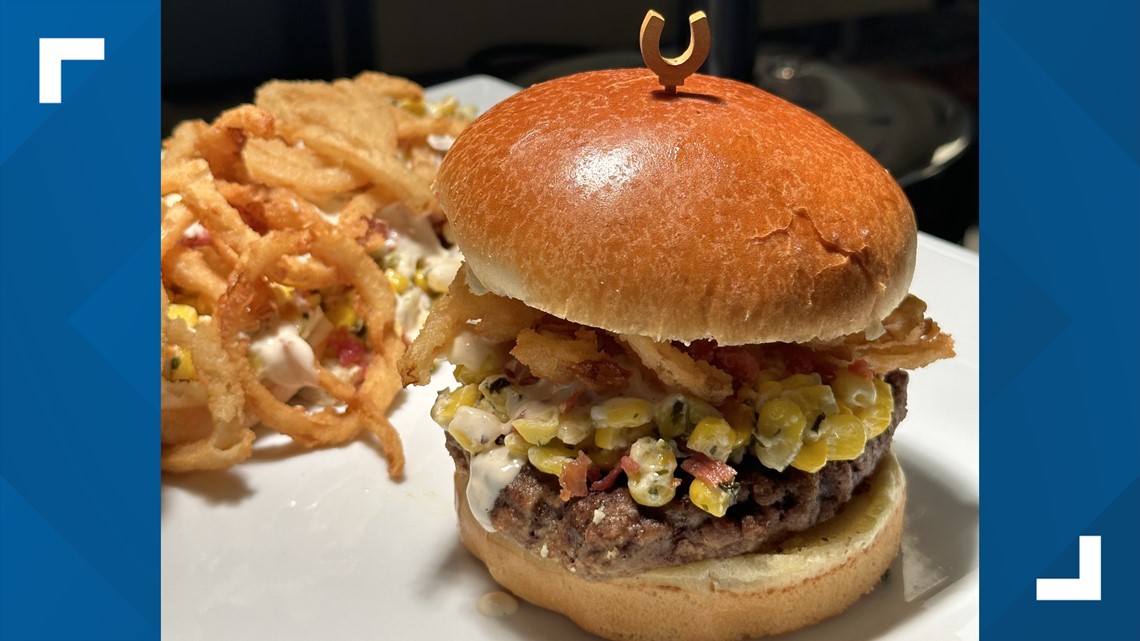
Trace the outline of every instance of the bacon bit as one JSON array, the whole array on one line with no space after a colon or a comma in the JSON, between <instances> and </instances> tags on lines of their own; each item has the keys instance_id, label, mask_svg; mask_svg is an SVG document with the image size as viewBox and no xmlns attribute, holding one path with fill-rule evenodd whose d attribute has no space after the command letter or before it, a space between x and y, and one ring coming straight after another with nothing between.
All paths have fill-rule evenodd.
<instances>
[{"instance_id":1,"label":"bacon bit","mask_svg":"<svg viewBox=\"0 0 1140 641\"><path fill-rule=\"evenodd\" d=\"M814 373L819 374L823 383L828 384L834 380L835 376L834 369L828 364L815 361L810 355L803 353L796 353L789 356L786 361L786 369L789 374L809 374Z\"/></svg>"},{"instance_id":2,"label":"bacon bit","mask_svg":"<svg viewBox=\"0 0 1140 641\"><path fill-rule=\"evenodd\" d=\"M702 453L697 452L683 461L681 467L695 477L701 479L714 487L733 482L736 475L736 470L725 463L718 460L712 459Z\"/></svg>"},{"instance_id":3,"label":"bacon bit","mask_svg":"<svg viewBox=\"0 0 1140 641\"><path fill-rule=\"evenodd\" d=\"M571 394L572 395L559 405L559 409L562 414L567 414L574 408L585 391L585 387L579 387Z\"/></svg>"},{"instance_id":4,"label":"bacon bit","mask_svg":"<svg viewBox=\"0 0 1140 641\"><path fill-rule=\"evenodd\" d=\"M629 475L633 475L639 473L640 467L638 463L627 455L624 455L620 460L619 466Z\"/></svg>"},{"instance_id":5,"label":"bacon bit","mask_svg":"<svg viewBox=\"0 0 1140 641\"><path fill-rule=\"evenodd\" d=\"M587 480L588 471L592 461L583 451L579 451L578 457L566 465L559 479L561 490L560 496L563 501L568 501L573 497L583 497L588 495Z\"/></svg>"},{"instance_id":6,"label":"bacon bit","mask_svg":"<svg viewBox=\"0 0 1140 641\"><path fill-rule=\"evenodd\" d=\"M717 349L714 358L714 363L718 368L727 372L737 381L748 385L757 379L761 371L761 366L759 361L753 353L744 349L730 347Z\"/></svg>"},{"instance_id":7,"label":"bacon bit","mask_svg":"<svg viewBox=\"0 0 1140 641\"><path fill-rule=\"evenodd\" d=\"M340 364L346 367L364 364L368 353L368 347L345 327L340 327L328 338L327 349L331 349L336 355Z\"/></svg>"},{"instance_id":8,"label":"bacon bit","mask_svg":"<svg viewBox=\"0 0 1140 641\"><path fill-rule=\"evenodd\" d=\"M794 354L787 358L786 363L786 369L789 374L807 374L815 372L815 364L810 358L803 354Z\"/></svg>"},{"instance_id":9,"label":"bacon bit","mask_svg":"<svg viewBox=\"0 0 1140 641\"><path fill-rule=\"evenodd\" d=\"M862 358L849 364L847 368L851 373L866 379L872 379L874 374L868 362Z\"/></svg>"},{"instance_id":10,"label":"bacon bit","mask_svg":"<svg viewBox=\"0 0 1140 641\"><path fill-rule=\"evenodd\" d=\"M609 490L615 483L617 479L623 471L622 467L619 465L611 469L605 476L594 482L590 485L589 490L591 492L599 492Z\"/></svg>"}]
</instances>

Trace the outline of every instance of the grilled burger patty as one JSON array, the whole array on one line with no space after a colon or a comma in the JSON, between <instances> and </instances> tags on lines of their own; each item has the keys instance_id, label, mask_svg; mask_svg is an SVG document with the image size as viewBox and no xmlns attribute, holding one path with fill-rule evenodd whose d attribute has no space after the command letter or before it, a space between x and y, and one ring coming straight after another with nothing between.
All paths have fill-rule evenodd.
<instances>
[{"instance_id":1,"label":"grilled burger patty","mask_svg":"<svg viewBox=\"0 0 1140 641\"><path fill-rule=\"evenodd\" d=\"M894 408L889 429L867 443L863 454L851 461L829 461L818 473L808 473L789 467L783 472L774 472L749 455L737 467L738 501L719 519L691 504L686 487L678 487L677 498L661 508L651 508L636 504L621 481L613 489L562 502L556 477L536 471L529 463L499 495L490 516L494 528L535 553L560 561L567 569L584 577L601 578L630 575L650 569L775 549L785 537L834 516L872 473L889 447L896 426L906 415L907 372L897 369L884 377L893 390ZM458 470L467 473L468 461L466 452L448 434L446 444Z\"/></svg>"}]
</instances>

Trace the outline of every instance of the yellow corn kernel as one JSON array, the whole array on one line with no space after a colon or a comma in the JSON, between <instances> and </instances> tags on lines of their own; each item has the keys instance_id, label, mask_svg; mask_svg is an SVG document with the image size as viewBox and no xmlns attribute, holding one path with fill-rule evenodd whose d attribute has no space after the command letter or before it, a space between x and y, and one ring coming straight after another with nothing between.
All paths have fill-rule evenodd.
<instances>
[{"instance_id":1,"label":"yellow corn kernel","mask_svg":"<svg viewBox=\"0 0 1140 641\"><path fill-rule=\"evenodd\" d=\"M397 106L406 111L415 115L422 116L427 113L427 109L425 103L422 99L413 99L404 98L396 102Z\"/></svg>"},{"instance_id":2,"label":"yellow corn kernel","mask_svg":"<svg viewBox=\"0 0 1140 641\"><path fill-rule=\"evenodd\" d=\"M830 415L837 414L839 410L832 387L820 384L800 387L786 390L781 394L781 398L785 398L793 401L800 407L809 423L814 423L815 419L821 415Z\"/></svg>"},{"instance_id":3,"label":"yellow corn kernel","mask_svg":"<svg viewBox=\"0 0 1140 641\"><path fill-rule=\"evenodd\" d=\"M614 428L596 427L594 433L594 441L596 446L603 449L618 450L625 448L637 440L650 434L653 429L653 424L647 424L638 427Z\"/></svg>"},{"instance_id":4,"label":"yellow corn kernel","mask_svg":"<svg viewBox=\"0 0 1140 641\"><path fill-rule=\"evenodd\" d=\"M664 399L657 404L654 414L654 419L660 436L667 439L680 437L688 433L701 419L712 416L720 417L720 412L703 400L688 397L682 394L675 394Z\"/></svg>"},{"instance_id":5,"label":"yellow corn kernel","mask_svg":"<svg viewBox=\"0 0 1140 641\"><path fill-rule=\"evenodd\" d=\"M170 367L168 379L172 381L190 381L196 379L196 370L194 366L190 351L175 346L174 352L169 362Z\"/></svg>"},{"instance_id":6,"label":"yellow corn kernel","mask_svg":"<svg viewBox=\"0 0 1140 641\"><path fill-rule=\"evenodd\" d=\"M517 406L521 399L521 395L504 375L493 375L485 378L479 383L478 388L483 397L494 410L498 414L505 418L512 413L511 409Z\"/></svg>"},{"instance_id":7,"label":"yellow corn kernel","mask_svg":"<svg viewBox=\"0 0 1140 641\"><path fill-rule=\"evenodd\" d=\"M427 275L423 269L417 269L413 277L413 284L420 289L426 291L430 291L428 284Z\"/></svg>"},{"instance_id":8,"label":"yellow corn kernel","mask_svg":"<svg viewBox=\"0 0 1140 641\"><path fill-rule=\"evenodd\" d=\"M471 406L462 406L456 409L455 414L447 427L448 431L464 449L471 453L477 453L488 450L496 446L496 440L506 432L507 426L491 413Z\"/></svg>"},{"instance_id":9,"label":"yellow corn kernel","mask_svg":"<svg viewBox=\"0 0 1140 641\"><path fill-rule=\"evenodd\" d=\"M876 391L876 400L872 406L861 411L856 410L856 415L862 419L868 440L872 439L885 431L889 426L894 406L893 393L890 385L880 379L874 379L874 384Z\"/></svg>"},{"instance_id":10,"label":"yellow corn kernel","mask_svg":"<svg viewBox=\"0 0 1140 641\"><path fill-rule=\"evenodd\" d=\"M546 445L530 447L526 456L533 466L543 472L557 476L561 474L567 464L577 457L577 451L561 445Z\"/></svg>"},{"instance_id":11,"label":"yellow corn kernel","mask_svg":"<svg viewBox=\"0 0 1140 641\"><path fill-rule=\"evenodd\" d=\"M726 513L728 508L735 503L735 492L711 485L699 478L694 478L689 488L689 497L694 505L716 517L723 517Z\"/></svg>"},{"instance_id":12,"label":"yellow corn kernel","mask_svg":"<svg viewBox=\"0 0 1140 641\"><path fill-rule=\"evenodd\" d=\"M787 377L780 382L785 390L822 384L822 379L818 373L812 373L810 374L795 374Z\"/></svg>"},{"instance_id":13,"label":"yellow corn kernel","mask_svg":"<svg viewBox=\"0 0 1140 641\"><path fill-rule=\"evenodd\" d=\"M534 445L545 445L557 435L559 427L559 412L557 407L550 407L529 418L517 418L511 422L512 427L528 442Z\"/></svg>"},{"instance_id":14,"label":"yellow corn kernel","mask_svg":"<svg viewBox=\"0 0 1140 641\"><path fill-rule=\"evenodd\" d=\"M812 473L819 471L826 463L828 459L828 445L825 439L820 439L816 441L804 443L790 464L797 469L807 472Z\"/></svg>"},{"instance_id":15,"label":"yellow corn kernel","mask_svg":"<svg viewBox=\"0 0 1140 641\"><path fill-rule=\"evenodd\" d=\"M358 331L364 322L358 315L352 302L351 298L345 298L325 310L325 316L335 326L339 328L347 328L353 331Z\"/></svg>"},{"instance_id":16,"label":"yellow corn kernel","mask_svg":"<svg viewBox=\"0 0 1140 641\"><path fill-rule=\"evenodd\" d=\"M480 400L480 393L477 385L469 384L450 391L444 391L439 394L431 412L431 417L439 424L445 428L449 425L458 407L473 406Z\"/></svg>"},{"instance_id":17,"label":"yellow corn kernel","mask_svg":"<svg viewBox=\"0 0 1140 641\"><path fill-rule=\"evenodd\" d=\"M806 420L802 411L797 404L787 399L777 398L766 402L760 410L755 434L756 440L753 446L753 451L762 464L777 471L783 471L795 458L803 444L803 435L806 425Z\"/></svg>"},{"instance_id":18,"label":"yellow corn kernel","mask_svg":"<svg viewBox=\"0 0 1140 641\"><path fill-rule=\"evenodd\" d=\"M638 427L650 423L654 417L654 409L653 404L644 399L629 397L616 397L605 401L591 408L591 418L597 428L627 428Z\"/></svg>"},{"instance_id":19,"label":"yellow corn kernel","mask_svg":"<svg viewBox=\"0 0 1140 641\"><path fill-rule=\"evenodd\" d=\"M167 309L167 317L172 320L181 319L186 322L187 326L194 329L198 325L199 317L197 310L193 307L189 305L179 304L170 304Z\"/></svg>"},{"instance_id":20,"label":"yellow corn kernel","mask_svg":"<svg viewBox=\"0 0 1140 641\"><path fill-rule=\"evenodd\" d=\"M736 437L732 428L724 418L710 418L701 420L694 428L686 443L689 449L703 453L713 459L726 462L734 447Z\"/></svg>"},{"instance_id":21,"label":"yellow corn kernel","mask_svg":"<svg viewBox=\"0 0 1140 641\"><path fill-rule=\"evenodd\" d=\"M725 417L732 429L733 433L732 449L736 449L745 446L750 442L757 419L757 413L750 407L742 403L734 403L728 407L725 413Z\"/></svg>"},{"instance_id":22,"label":"yellow corn kernel","mask_svg":"<svg viewBox=\"0 0 1140 641\"><path fill-rule=\"evenodd\" d=\"M295 288L277 283L270 283L270 287L278 304L283 305L293 304L295 300Z\"/></svg>"},{"instance_id":23,"label":"yellow corn kernel","mask_svg":"<svg viewBox=\"0 0 1140 641\"><path fill-rule=\"evenodd\" d=\"M516 432L511 432L504 437L504 444L512 455L520 458L527 457L529 451L533 446L529 443L520 435Z\"/></svg>"},{"instance_id":24,"label":"yellow corn kernel","mask_svg":"<svg viewBox=\"0 0 1140 641\"><path fill-rule=\"evenodd\" d=\"M859 457L864 452L866 441L866 432L863 422L855 416L850 414L839 414L827 417L821 422L820 431L824 436L827 446L827 460L853 460Z\"/></svg>"},{"instance_id":25,"label":"yellow corn kernel","mask_svg":"<svg viewBox=\"0 0 1140 641\"><path fill-rule=\"evenodd\" d=\"M757 425L757 435L761 440L784 439L800 440L806 424L806 418L801 408L794 402L780 397L769 401L762 406L759 413Z\"/></svg>"},{"instance_id":26,"label":"yellow corn kernel","mask_svg":"<svg viewBox=\"0 0 1140 641\"><path fill-rule=\"evenodd\" d=\"M579 411L561 416L558 425L557 436L560 441L569 445L576 445L585 442L593 433L593 426L588 413L583 411Z\"/></svg>"},{"instance_id":27,"label":"yellow corn kernel","mask_svg":"<svg viewBox=\"0 0 1140 641\"><path fill-rule=\"evenodd\" d=\"M489 350L485 358L479 363L478 367L473 368L462 365L456 365L454 369L454 375L457 380L464 383L470 383L479 384L484 381L487 377L498 374L502 371L503 359L503 354L498 350Z\"/></svg>"},{"instance_id":28,"label":"yellow corn kernel","mask_svg":"<svg viewBox=\"0 0 1140 641\"><path fill-rule=\"evenodd\" d=\"M778 396L784 390L784 386L777 380L768 380L760 383L757 388L758 393L756 400L756 407L761 406L769 400Z\"/></svg>"},{"instance_id":29,"label":"yellow corn kernel","mask_svg":"<svg viewBox=\"0 0 1140 641\"><path fill-rule=\"evenodd\" d=\"M868 408L873 406L877 397L877 391L873 380L854 374L844 367L837 370L835 377L831 384L838 402L850 408Z\"/></svg>"},{"instance_id":30,"label":"yellow corn kernel","mask_svg":"<svg viewBox=\"0 0 1140 641\"><path fill-rule=\"evenodd\" d=\"M632 498L639 504L651 507L658 507L666 504L672 500L675 494L674 472L677 466L676 458L669 444L664 440L646 436L639 439L631 445L629 457L638 464L638 471L628 475L628 487Z\"/></svg>"},{"instance_id":31,"label":"yellow corn kernel","mask_svg":"<svg viewBox=\"0 0 1140 641\"><path fill-rule=\"evenodd\" d=\"M399 272L391 268L387 268L384 273L393 291L398 294L402 294L406 292L410 285L409 279Z\"/></svg>"},{"instance_id":32,"label":"yellow corn kernel","mask_svg":"<svg viewBox=\"0 0 1140 641\"><path fill-rule=\"evenodd\" d=\"M621 458L624 454L624 450L613 449L613 450L600 449L595 447L587 451L588 456L597 467L608 470L619 464Z\"/></svg>"}]
</instances>

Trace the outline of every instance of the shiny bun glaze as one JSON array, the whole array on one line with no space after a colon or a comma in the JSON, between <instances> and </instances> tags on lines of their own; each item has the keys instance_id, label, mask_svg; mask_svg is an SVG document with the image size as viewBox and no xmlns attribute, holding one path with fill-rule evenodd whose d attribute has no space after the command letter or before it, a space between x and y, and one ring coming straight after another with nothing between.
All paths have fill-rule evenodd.
<instances>
[{"instance_id":1,"label":"shiny bun glaze","mask_svg":"<svg viewBox=\"0 0 1140 641\"><path fill-rule=\"evenodd\" d=\"M841 514L784 542L781 549L770 554L755 554L658 569L629 577L591 581L566 571L556 561L536 556L511 539L480 527L466 503L467 472L458 469L455 476L456 498L461 540L487 567L496 581L520 598L564 614L589 632L617 641L728 641L795 630L840 613L876 586L898 552L901 539L906 496L904 475L894 455L888 455L868 483L867 491L853 499Z\"/></svg>"},{"instance_id":2,"label":"shiny bun glaze","mask_svg":"<svg viewBox=\"0 0 1140 641\"><path fill-rule=\"evenodd\" d=\"M713 337L723 345L829 338L871 329L904 299L913 273L917 238L913 212L898 184L869 155L817 117L747 84L705 76L690 76L674 97L665 95L648 69L625 69L579 74L536 85L493 107L457 139L440 169L435 188L472 273L485 288L568 320L618 333L684 341Z\"/></svg>"}]
</instances>

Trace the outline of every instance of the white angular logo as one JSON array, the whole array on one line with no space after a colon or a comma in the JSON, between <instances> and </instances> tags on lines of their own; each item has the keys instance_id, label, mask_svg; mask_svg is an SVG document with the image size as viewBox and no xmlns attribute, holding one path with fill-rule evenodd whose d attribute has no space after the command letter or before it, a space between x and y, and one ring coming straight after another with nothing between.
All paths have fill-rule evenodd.
<instances>
[{"instance_id":1,"label":"white angular logo","mask_svg":"<svg viewBox=\"0 0 1140 641\"><path fill-rule=\"evenodd\" d=\"M1036 601L1101 601L1101 536L1079 536L1079 572L1077 578L1066 578L1062 579L1050 578L1036 580Z\"/></svg>"},{"instance_id":2,"label":"white angular logo","mask_svg":"<svg viewBox=\"0 0 1140 641\"><path fill-rule=\"evenodd\" d=\"M62 68L62 60L104 60L104 38L39 38L39 103L44 104L61 104Z\"/></svg>"}]
</instances>

